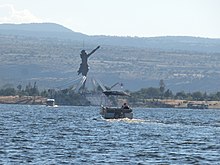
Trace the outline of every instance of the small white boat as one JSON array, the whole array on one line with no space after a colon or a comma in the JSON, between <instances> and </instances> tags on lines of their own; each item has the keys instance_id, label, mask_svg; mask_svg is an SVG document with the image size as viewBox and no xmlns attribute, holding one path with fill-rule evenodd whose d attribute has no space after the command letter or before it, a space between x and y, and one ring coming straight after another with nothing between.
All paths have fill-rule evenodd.
<instances>
[{"instance_id":1,"label":"small white boat","mask_svg":"<svg viewBox=\"0 0 220 165\"><path fill-rule=\"evenodd\" d=\"M55 105L55 99L47 99L46 104L46 106L55 107L58 105Z\"/></svg>"}]
</instances>

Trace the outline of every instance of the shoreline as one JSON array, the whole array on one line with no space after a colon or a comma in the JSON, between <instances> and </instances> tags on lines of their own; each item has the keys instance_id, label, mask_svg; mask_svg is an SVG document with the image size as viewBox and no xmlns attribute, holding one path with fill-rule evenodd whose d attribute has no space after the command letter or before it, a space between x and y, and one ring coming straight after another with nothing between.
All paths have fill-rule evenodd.
<instances>
[{"instance_id":1,"label":"shoreline","mask_svg":"<svg viewBox=\"0 0 220 165\"><path fill-rule=\"evenodd\" d=\"M15 95L17 96L0 96L0 104L22 104L26 105L24 104L29 105L43 105L45 104L46 106L46 100L48 99L40 96L21 96Z\"/></svg>"},{"instance_id":2,"label":"shoreline","mask_svg":"<svg viewBox=\"0 0 220 165\"><path fill-rule=\"evenodd\" d=\"M135 104L135 106L139 107L156 108L168 108L191 109L220 109L220 101L205 101L183 100L166 99L160 100L162 99L148 99L141 103ZM207 105L208 108L188 108L188 104L190 103L196 105Z\"/></svg>"},{"instance_id":3,"label":"shoreline","mask_svg":"<svg viewBox=\"0 0 220 165\"><path fill-rule=\"evenodd\" d=\"M187 108L187 104L189 103L198 104L204 104L208 105L208 109L220 109L220 101L196 101L180 100L166 99L162 100L158 99L150 99L146 100L144 101L146 102L138 103L130 106L135 107L156 108ZM20 96L20 98L17 94L16 96L0 96L0 104L14 104L33 105L46 105L46 102L47 98L40 96Z\"/></svg>"}]
</instances>

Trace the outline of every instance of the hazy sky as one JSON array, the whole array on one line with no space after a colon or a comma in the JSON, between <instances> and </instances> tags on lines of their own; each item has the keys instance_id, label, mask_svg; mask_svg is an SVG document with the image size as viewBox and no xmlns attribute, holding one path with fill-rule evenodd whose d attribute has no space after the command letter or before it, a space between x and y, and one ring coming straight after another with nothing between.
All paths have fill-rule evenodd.
<instances>
[{"instance_id":1,"label":"hazy sky","mask_svg":"<svg viewBox=\"0 0 220 165\"><path fill-rule=\"evenodd\" d=\"M220 0L0 0L0 23L18 23L41 22L51 22L60 24L75 31L90 35L105 35L128 36L150 37L155 36L166 36L170 35L181 36L194 36L214 38L220 38Z\"/></svg>"}]
</instances>

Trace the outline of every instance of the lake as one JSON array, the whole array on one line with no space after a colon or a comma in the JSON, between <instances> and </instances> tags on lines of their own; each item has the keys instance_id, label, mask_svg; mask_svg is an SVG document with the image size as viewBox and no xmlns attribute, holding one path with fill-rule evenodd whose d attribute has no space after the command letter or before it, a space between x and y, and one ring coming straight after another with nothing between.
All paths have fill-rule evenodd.
<instances>
[{"instance_id":1,"label":"lake","mask_svg":"<svg viewBox=\"0 0 220 165\"><path fill-rule=\"evenodd\" d=\"M201 110L179 109L134 108L134 120L122 119L106 120L101 118L99 114L99 107L84 107L66 106L50 107L35 105L8 105L0 104L0 164L61 164L121 164L141 165L148 164L220 164L220 110L209 109Z\"/></svg>"}]
</instances>

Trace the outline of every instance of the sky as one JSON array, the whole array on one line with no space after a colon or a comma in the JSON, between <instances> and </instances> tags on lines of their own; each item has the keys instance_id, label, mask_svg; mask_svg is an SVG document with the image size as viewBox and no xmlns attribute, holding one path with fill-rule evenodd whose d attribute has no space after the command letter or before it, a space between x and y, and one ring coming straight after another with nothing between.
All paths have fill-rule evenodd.
<instances>
[{"instance_id":1,"label":"sky","mask_svg":"<svg viewBox=\"0 0 220 165\"><path fill-rule=\"evenodd\" d=\"M169 36L190 36L212 38L220 38L220 0L0 0L0 23L35 23L48 22L60 24L76 32L80 32L89 35L98 35L142 37Z\"/></svg>"}]
</instances>

